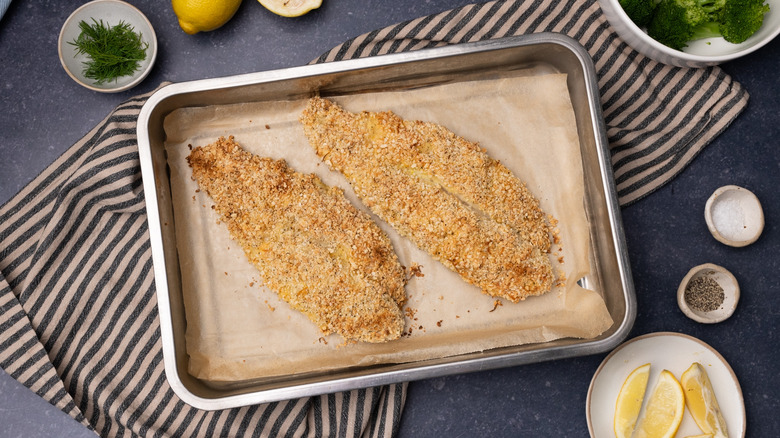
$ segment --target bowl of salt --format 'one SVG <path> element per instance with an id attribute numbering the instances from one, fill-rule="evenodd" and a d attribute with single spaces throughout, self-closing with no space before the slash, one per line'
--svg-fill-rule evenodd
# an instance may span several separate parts
<path id="1" fill-rule="evenodd" d="M 740 295 L 740 289 L 737 281 L 733 274 L 726 269 L 718 265 L 708 263 L 692 268 L 683 279 L 679 286 L 677 296 L 678 305 L 683 313 L 693 320 L 702 323 L 717 323 L 728 319 L 735 311 Z"/>
<path id="2" fill-rule="evenodd" d="M 716 240 L 733 247 L 743 247 L 756 241 L 762 233 L 764 226 L 764 217 L 762 208 L 759 200 L 750 190 L 734 185 L 729 185 L 718 188 L 707 201 L 705 207 L 705 220 L 710 231 Z"/>

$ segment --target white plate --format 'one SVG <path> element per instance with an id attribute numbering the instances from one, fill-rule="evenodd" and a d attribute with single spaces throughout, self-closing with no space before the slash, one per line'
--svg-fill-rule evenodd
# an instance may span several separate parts
<path id="1" fill-rule="evenodd" d="M 699 362 L 706 370 L 727 424 L 729 437 L 745 437 L 746 423 L 744 401 L 739 383 L 732 369 L 722 356 L 707 344 L 691 336 L 668 332 L 660 332 L 640 336 L 624 343 L 607 356 L 595 373 L 589 388 L 586 404 L 586 416 L 591 437 L 597 438 L 614 437 L 613 420 L 616 399 L 623 382 L 632 370 L 646 363 L 651 363 L 650 379 L 647 388 L 652 388 L 660 372 L 664 369 L 671 371 L 679 379 L 682 373 L 694 362 Z M 681 425 L 676 436 L 683 437 L 702 433 L 686 409 Z"/>
<path id="2" fill-rule="evenodd" d="M 133 87 L 141 82 L 149 73 L 155 61 L 157 53 L 157 42 L 155 32 L 150 22 L 142 12 L 133 6 L 125 2 L 117 0 L 96 0 L 83 5 L 73 12 L 65 22 L 60 32 L 58 44 L 59 56 L 63 67 L 70 77 L 83 86 L 92 90 L 107 93 L 124 91 Z M 76 47 L 68 43 L 75 40 L 81 32 L 79 24 L 82 20 L 92 24 L 93 17 L 98 22 L 102 21 L 109 26 L 113 26 L 122 21 L 132 26 L 135 32 L 140 32 L 143 42 L 147 43 L 146 58 L 140 62 L 139 68 L 133 75 L 121 77 L 99 85 L 93 80 L 83 76 L 83 64 L 89 57 L 84 54 L 77 54 Z"/>

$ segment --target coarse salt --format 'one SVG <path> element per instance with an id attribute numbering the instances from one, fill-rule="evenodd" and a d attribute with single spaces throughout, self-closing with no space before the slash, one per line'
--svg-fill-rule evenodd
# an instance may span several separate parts
<path id="1" fill-rule="evenodd" d="M 722 199 L 715 203 L 712 208 L 712 220 L 718 232 L 725 237 L 734 240 L 739 240 L 741 234 L 745 232 L 746 228 L 745 219 L 745 213 L 742 207 L 741 202 L 737 199 L 729 198 L 727 199 Z"/>

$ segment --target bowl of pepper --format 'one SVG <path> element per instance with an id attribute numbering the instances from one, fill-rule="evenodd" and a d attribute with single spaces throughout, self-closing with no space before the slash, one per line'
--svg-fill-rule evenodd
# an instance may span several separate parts
<path id="1" fill-rule="evenodd" d="M 702 323 L 717 323 L 725 320 L 733 314 L 739 301 L 740 293 L 738 282 L 732 273 L 720 266 L 709 263 L 697 266 L 691 269 L 683 279 L 678 289 L 677 299 L 679 307 L 684 314 L 695 321 Z"/>
<path id="2" fill-rule="evenodd" d="M 120 0 L 95 0 L 76 9 L 65 22 L 61 30 L 58 43 L 60 61 L 67 74 L 79 84 L 91 90 L 107 93 L 114 93 L 127 90 L 137 85 L 148 75 L 155 61 L 157 52 L 157 43 L 155 31 L 146 16 L 134 6 Z"/>

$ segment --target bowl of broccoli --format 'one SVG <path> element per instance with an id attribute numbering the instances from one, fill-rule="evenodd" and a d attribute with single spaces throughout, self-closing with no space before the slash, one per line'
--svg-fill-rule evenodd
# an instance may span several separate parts
<path id="1" fill-rule="evenodd" d="M 644 55 L 667 64 L 685 67 L 702 67 L 716 65 L 746 55 L 765 45 L 780 33 L 780 0 L 598 0 L 608 21 L 623 40 Z"/>

